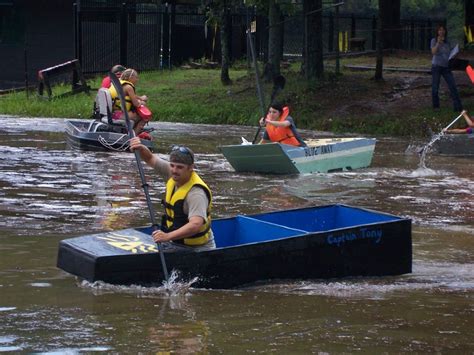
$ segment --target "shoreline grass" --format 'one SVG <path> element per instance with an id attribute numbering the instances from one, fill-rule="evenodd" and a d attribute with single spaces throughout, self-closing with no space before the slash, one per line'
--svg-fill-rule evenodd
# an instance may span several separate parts
<path id="1" fill-rule="evenodd" d="M 284 89 L 277 98 L 289 104 L 298 127 L 304 129 L 331 131 L 338 133 L 376 134 L 398 136 L 422 136 L 426 134 L 426 125 L 436 128 L 448 123 L 453 115 L 448 98 L 444 98 L 443 109 L 434 113 L 430 107 L 421 103 L 413 107 L 404 107 L 403 100 L 395 110 L 383 110 L 371 109 L 370 105 L 377 108 L 375 104 L 383 105 L 383 93 L 393 85 L 390 78 L 385 82 L 377 83 L 372 80 L 373 72 L 354 72 L 344 69 L 344 64 L 373 64 L 376 58 L 366 57 L 341 59 L 341 74 L 336 76 L 333 72 L 334 59 L 326 61 L 326 80 L 315 83 L 307 83 L 300 73 L 300 63 L 291 63 L 282 72 L 287 81 Z M 140 77 L 137 87 L 137 94 L 146 94 L 149 98 L 149 107 L 158 121 L 214 124 L 256 125 L 260 116 L 260 110 L 253 71 L 240 64 L 230 70 L 230 76 L 233 82 L 231 86 L 223 86 L 220 82 L 220 69 L 175 69 L 171 71 L 156 71 L 140 73 Z M 95 89 L 100 86 L 102 75 L 87 79 L 88 84 L 92 89 L 89 95 L 82 93 L 67 97 L 45 100 L 30 91 L 28 99 L 25 92 L 16 92 L 0 96 L 0 113 L 26 117 L 91 118 Z M 388 66 L 395 62 L 398 67 L 429 67 L 429 57 L 411 54 L 384 57 L 384 63 Z M 350 111 L 347 117 L 338 113 L 342 106 L 349 103 L 348 107 L 361 107 L 361 110 Z M 70 85 L 61 84 L 53 87 L 53 94 L 57 95 L 70 90 Z M 262 83 L 263 91 L 268 102 L 272 87 L 272 83 Z M 474 105 L 472 88 L 466 95 L 465 105 Z"/>

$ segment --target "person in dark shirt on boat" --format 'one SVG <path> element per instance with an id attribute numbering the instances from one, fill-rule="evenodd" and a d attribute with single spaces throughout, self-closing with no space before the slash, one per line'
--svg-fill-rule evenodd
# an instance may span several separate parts
<path id="1" fill-rule="evenodd" d="M 165 212 L 162 222 L 161 229 L 153 232 L 152 236 L 155 242 L 169 242 L 177 244 L 184 248 L 188 247 L 196 251 L 212 249 L 216 247 L 211 226 L 212 195 L 210 189 L 194 170 L 194 154 L 189 148 L 182 146 L 173 147 L 169 155 L 169 162 L 152 153 L 147 147 L 142 144 L 139 138 L 135 137 L 130 140 L 130 150 L 139 152 L 142 159 L 158 173 L 164 180 L 166 184 L 165 197 L 163 201 Z"/>
<path id="2" fill-rule="evenodd" d="M 260 125 L 266 127 L 265 132 L 261 141 L 260 144 L 275 142 L 296 146 L 306 146 L 306 144 L 300 136 L 296 128 L 293 118 L 289 114 L 289 107 L 278 103 L 272 103 L 268 110 L 267 116 L 260 119 Z"/>
<path id="3" fill-rule="evenodd" d="M 111 72 L 114 74 L 120 79 L 121 75 L 126 69 L 124 66 L 117 64 L 119 65 L 115 65 L 111 68 Z M 103 78 L 101 85 L 102 88 L 110 88 L 111 86 L 111 80 L 109 76 L 108 75 Z"/>
<path id="4" fill-rule="evenodd" d="M 463 134 L 463 133 L 472 134 L 474 131 L 474 119 L 468 115 L 468 111 L 464 110 L 463 109 L 462 114 L 467 124 L 467 128 L 463 128 L 445 129 L 442 131 L 446 133 Z"/>

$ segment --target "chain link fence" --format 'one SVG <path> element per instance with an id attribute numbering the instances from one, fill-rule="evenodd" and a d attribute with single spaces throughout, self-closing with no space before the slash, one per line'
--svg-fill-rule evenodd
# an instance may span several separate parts
<path id="1" fill-rule="evenodd" d="M 217 26 L 208 23 L 203 9 L 194 5 L 183 6 L 162 4 L 157 1 L 141 4 L 127 5 L 111 0 L 98 1 L 82 0 L 80 8 L 76 3 L 73 7 L 59 0 L 44 1 L 35 8 L 27 9 L 14 6 L 13 0 L 0 1 L 0 64 L 9 70 L 2 74 L 0 89 L 24 86 L 35 82 L 37 71 L 75 58 L 79 59 L 84 73 L 105 73 L 114 65 L 119 63 L 142 71 L 170 68 L 185 61 L 204 59 L 216 61 L 220 60 L 220 31 Z M 351 50 L 350 41 L 356 38 L 363 42 L 363 50 L 375 50 L 377 21 L 376 17 L 364 17 L 341 13 L 336 20 L 333 12 L 324 12 L 323 17 L 323 50 L 325 54 L 334 52 L 338 45 L 341 52 Z M 401 23 L 400 48 L 410 50 L 429 50 L 429 42 L 440 19 L 403 19 Z M 305 19 L 300 8 L 296 13 L 283 19 L 283 57 L 301 58 L 303 52 Z M 246 32 L 247 24 L 252 16 L 247 8 L 231 15 L 232 30 L 229 36 L 232 60 L 248 58 Z M 268 25 L 262 24 L 257 27 L 259 41 L 257 44 L 261 59 L 266 57 L 265 38 Z"/>

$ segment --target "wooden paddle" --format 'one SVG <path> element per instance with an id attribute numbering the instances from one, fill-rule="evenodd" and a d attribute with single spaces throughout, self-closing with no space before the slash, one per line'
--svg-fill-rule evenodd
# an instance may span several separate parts
<path id="1" fill-rule="evenodd" d="M 253 42 L 253 40 L 250 29 L 247 30 L 248 41 L 251 53 L 253 66 L 254 66 L 256 81 L 257 91 L 260 105 L 261 113 L 261 117 L 264 117 L 266 112 L 265 108 L 263 92 L 261 88 L 260 81 L 260 76 L 258 68 L 258 64 L 256 58 L 255 50 Z M 252 144 L 256 144 L 255 143 L 259 135 L 259 134 L 262 127 L 259 123 L 259 126 L 255 136 L 252 142 Z"/>
<path id="2" fill-rule="evenodd" d="M 435 142 L 445 134 L 445 130 L 449 129 L 457 120 L 463 116 L 463 115 L 462 111 L 461 114 L 458 116 L 449 124 L 444 128 L 441 131 L 441 132 L 436 135 L 434 139 L 433 139 L 420 150 L 419 153 L 420 155 L 424 153 L 426 150 L 428 148 Z"/>
<path id="3" fill-rule="evenodd" d="M 463 112 L 461 112 L 461 114 L 455 118 L 452 122 L 441 131 L 441 134 L 443 134 L 445 130 L 449 129 L 457 120 L 463 116 Z"/>
<path id="4" fill-rule="evenodd" d="M 266 113 L 263 92 L 260 83 L 260 76 L 257 63 L 255 51 L 251 34 L 250 30 L 247 31 L 248 36 L 248 40 L 252 58 L 252 60 L 255 71 L 257 90 L 258 94 L 262 117 L 265 117 Z M 279 91 L 283 90 L 286 83 L 286 78 L 282 75 L 277 75 L 273 80 L 273 88 L 271 96 L 271 102 L 273 102 L 275 98 Z M 255 144 L 257 140 L 262 127 L 259 123 L 258 129 L 254 138 L 251 144 Z"/>
<path id="5" fill-rule="evenodd" d="M 156 222 L 154 209 L 151 200 L 148 188 L 149 187 L 146 181 L 144 171 L 142 166 L 139 152 L 135 150 L 134 152 L 138 169 L 146 199 L 153 231 L 157 229 L 158 225 Z M 125 119 L 127 127 L 129 138 L 131 139 L 135 137 L 135 133 L 126 109 L 126 105 L 125 96 L 122 86 L 119 80 L 116 75 L 110 72 L 109 76 L 119 96 L 121 104 L 121 108 L 124 114 Z M 167 267 L 164 255 L 162 248 L 161 243 L 157 243 L 159 253 L 163 271 L 166 281 L 170 280 Z"/>

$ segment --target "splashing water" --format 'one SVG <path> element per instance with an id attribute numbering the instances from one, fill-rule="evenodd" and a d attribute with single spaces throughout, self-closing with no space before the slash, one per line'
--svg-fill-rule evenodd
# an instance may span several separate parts
<path id="1" fill-rule="evenodd" d="M 429 143 L 426 144 L 422 149 L 420 153 L 420 159 L 419 166 L 418 164 L 419 169 L 426 169 L 426 166 L 425 161 L 427 153 L 430 151 L 430 147 L 439 139 L 443 136 L 443 135 L 442 131 L 441 133 L 434 135 Z"/>
<path id="2" fill-rule="evenodd" d="M 413 178 L 417 178 L 435 176 L 442 176 L 447 175 L 447 173 L 434 170 L 429 168 L 423 167 L 418 167 L 418 168 L 407 175 L 409 177 Z"/>
<path id="3" fill-rule="evenodd" d="M 419 166 L 421 168 L 426 168 L 425 162 L 425 158 L 427 153 L 428 152 L 430 147 L 439 139 L 444 135 L 445 131 L 449 129 L 456 121 L 464 115 L 466 111 L 462 111 L 454 120 L 439 133 L 433 136 L 430 142 L 423 147 L 421 153 L 420 161 Z"/>
<path id="4" fill-rule="evenodd" d="M 197 282 L 200 278 L 195 277 L 187 281 L 183 280 L 179 281 L 180 275 L 177 270 L 173 270 L 170 275 L 168 281 L 163 281 L 161 286 L 159 287 L 151 285 L 146 286 L 136 285 L 116 285 L 110 284 L 100 281 L 91 282 L 84 280 L 79 280 L 78 285 L 80 287 L 88 288 L 92 290 L 94 294 L 101 294 L 111 292 L 131 293 L 135 294 L 146 295 L 161 294 L 165 292 L 170 296 L 182 296 L 186 295 L 193 284 Z"/>
<path id="5" fill-rule="evenodd" d="M 200 279 L 195 277 L 188 281 L 179 281 L 179 272 L 176 270 L 172 270 L 168 280 L 163 281 L 163 285 L 168 292 L 172 295 L 182 295 L 186 294 L 192 285 Z"/>

